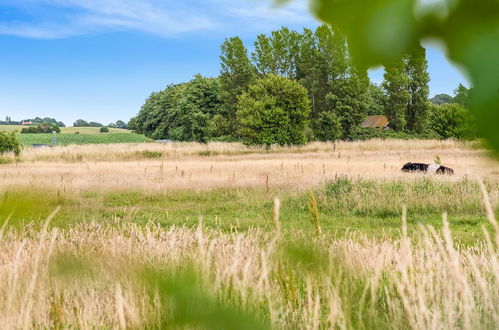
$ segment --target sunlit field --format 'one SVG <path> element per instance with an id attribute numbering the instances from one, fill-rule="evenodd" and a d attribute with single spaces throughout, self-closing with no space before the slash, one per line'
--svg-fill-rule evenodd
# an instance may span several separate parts
<path id="1" fill-rule="evenodd" d="M 303 329 L 348 328 L 434 329 L 449 328 L 495 328 L 498 323 L 499 277 L 497 214 L 499 202 L 499 165 L 478 142 L 373 140 L 364 142 L 315 143 L 301 147 L 250 148 L 238 143 L 157 143 L 25 148 L 19 159 L 6 155 L 0 169 L 1 204 L 0 287 L 0 324 L 5 328 L 220 328 L 296 328 Z M 454 177 L 401 173 L 400 168 L 407 161 L 433 163 L 436 159 L 455 170 Z"/>

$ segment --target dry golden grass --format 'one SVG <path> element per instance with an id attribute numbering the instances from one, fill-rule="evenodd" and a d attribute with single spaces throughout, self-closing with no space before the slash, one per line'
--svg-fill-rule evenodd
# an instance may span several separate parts
<path id="1" fill-rule="evenodd" d="M 395 241 L 388 241 L 346 237 L 332 240 L 328 237 L 304 232 L 296 232 L 295 239 L 306 239 L 313 255 L 290 253 L 278 235 L 251 230 L 242 235 L 180 228 L 162 229 L 154 225 L 142 227 L 129 223 L 123 223 L 113 226 L 102 226 L 95 224 L 78 225 L 62 231 L 57 229 L 36 231 L 29 227 L 21 231 L 9 230 L 2 232 L 0 251 L 0 324 L 5 329 L 28 328 L 133 328 L 174 326 L 179 320 L 174 317 L 184 301 L 171 292 L 158 292 L 149 296 L 139 270 L 143 267 L 165 269 L 164 275 L 180 272 L 189 264 L 195 265 L 199 286 L 206 297 L 250 314 L 263 323 L 269 323 L 272 328 L 290 328 L 311 329 L 334 328 L 446 329 L 451 328 L 475 329 L 492 328 L 499 323 L 499 259 L 493 243 L 471 249 L 456 249 L 446 225 L 442 237 L 430 227 L 421 227 L 419 234 L 423 238 L 416 247 L 406 235 Z M 184 320 L 182 325 L 198 325 L 211 321 L 193 310 L 192 324 Z M 192 287 L 184 287 L 181 279 L 177 278 L 178 289 L 192 292 Z M 206 312 L 212 306 L 204 306 Z"/>
<path id="2" fill-rule="evenodd" d="M 453 141 L 428 141 L 375 140 L 364 142 L 315 143 L 302 147 L 276 147 L 270 150 L 246 147 L 237 143 L 211 143 L 204 145 L 195 143 L 99 145 L 71 146 L 40 149 L 25 148 L 21 163 L 5 164 L 0 167 L 0 184 L 3 189 L 15 187 L 40 187 L 68 191 L 94 190 L 101 191 L 134 189 L 152 191 L 166 191 L 176 189 L 209 189 L 221 187 L 253 187 L 257 186 L 305 188 L 339 177 L 391 180 L 395 179 L 410 180 L 418 176 L 401 173 L 400 168 L 407 161 L 432 163 L 437 154 L 445 165 L 454 168 L 456 175 L 452 177 L 439 177 L 440 180 L 458 180 L 464 177 L 481 177 L 493 182 L 499 182 L 499 174 L 497 163 L 490 160 L 484 150 L 472 149 L 471 145 Z"/>

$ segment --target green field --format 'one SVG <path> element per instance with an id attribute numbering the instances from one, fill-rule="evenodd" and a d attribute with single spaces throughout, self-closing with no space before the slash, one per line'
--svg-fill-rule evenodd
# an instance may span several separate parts
<path id="1" fill-rule="evenodd" d="M 74 134 L 75 132 L 79 132 L 79 134 L 99 134 L 100 127 L 61 127 L 61 134 Z M 0 131 L 9 132 L 17 130 L 19 133 L 24 126 L 7 125 L 0 125 Z M 132 132 L 130 130 L 114 128 L 109 128 L 109 133 L 115 134 L 118 133 L 123 134 Z"/>
<path id="2" fill-rule="evenodd" d="M 283 232 L 291 237 L 297 231 L 313 232 L 315 227 L 311 220 L 313 216 L 309 208 L 311 193 L 274 189 L 267 192 L 262 188 L 222 188 L 209 191 L 178 190 L 166 193 L 149 193 L 136 190 L 101 193 L 89 191 L 78 193 L 61 192 L 13 191 L 4 196 L 4 201 L 11 201 L 12 205 L 0 204 L 5 212 L 0 212 L 0 216 L 7 217 L 11 209 L 27 204 L 37 205 L 27 213 L 16 212 L 12 220 L 32 219 L 38 216 L 44 219 L 58 204 L 64 207 L 53 223 L 64 227 L 92 219 L 102 224 L 110 223 L 116 218 L 128 218 L 133 208 L 133 222 L 144 225 L 151 221 L 164 227 L 179 226 L 197 227 L 199 216 L 203 216 L 205 224 L 208 228 L 225 232 L 237 231 L 244 232 L 251 228 L 259 228 L 267 232 L 273 230 L 272 211 L 274 196 L 280 196 L 282 205 L 280 214 Z M 360 180 L 355 182 L 348 180 L 332 181 L 312 191 L 317 203 L 319 227 L 330 237 L 343 237 L 350 232 L 380 239 L 396 239 L 400 236 L 402 205 L 407 205 L 409 233 L 416 231 L 418 224 L 430 225 L 438 229 L 442 226 L 442 213 L 448 212 L 450 226 L 456 241 L 465 245 L 475 245 L 483 241 L 482 225 L 491 230 L 483 209 L 480 190 L 476 183 L 466 180 L 453 183 L 438 183 L 425 178 L 414 182 L 383 182 L 372 180 Z M 491 184 L 490 189 L 496 192 L 499 187 Z"/>
<path id="3" fill-rule="evenodd" d="M 150 141 L 151 140 L 142 135 L 132 133 L 96 134 L 75 134 L 61 133 L 56 135 L 58 145 L 83 144 L 98 144 L 121 143 L 138 143 Z M 35 144 L 53 144 L 53 134 L 18 134 L 18 139 L 21 144 L 27 146 Z"/>

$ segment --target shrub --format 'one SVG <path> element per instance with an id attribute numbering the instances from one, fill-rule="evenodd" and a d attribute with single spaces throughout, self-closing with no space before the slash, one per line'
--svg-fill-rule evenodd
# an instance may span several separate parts
<path id="1" fill-rule="evenodd" d="M 273 144 L 286 145 L 298 145 L 306 143 L 305 131 L 310 111 L 310 103 L 307 91 L 304 87 L 297 82 L 280 76 L 272 75 L 268 75 L 249 86 L 247 91 L 240 96 L 237 107 L 237 119 L 239 123 L 239 132 L 245 143 L 249 144 L 264 145 L 269 146 Z"/>
<path id="2" fill-rule="evenodd" d="M 109 128 L 107 127 L 101 127 L 100 129 L 100 133 L 109 133 Z"/>
<path id="3" fill-rule="evenodd" d="M 8 133 L 2 132 L 0 132 L 0 154 L 2 154 L 6 152 L 12 152 L 17 156 L 20 154 L 21 150 L 21 146 L 19 142 L 16 137 L 15 132 Z"/>
<path id="4" fill-rule="evenodd" d="M 358 127 L 351 133 L 350 138 L 352 140 L 358 140 L 381 139 L 402 139 L 406 140 L 413 139 L 440 139 L 441 137 L 433 131 L 428 130 L 420 134 L 404 132 L 397 132 L 393 130 L 387 129 L 383 129 L 368 127 L 369 128 Z"/>

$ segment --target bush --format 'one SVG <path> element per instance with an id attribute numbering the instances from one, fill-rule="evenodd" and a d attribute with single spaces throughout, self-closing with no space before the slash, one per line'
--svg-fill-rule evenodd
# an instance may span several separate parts
<path id="1" fill-rule="evenodd" d="M 37 128 L 33 126 L 28 127 L 22 128 L 21 133 L 22 134 L 36 134 L 37 132 Z"/>
<path id="2" fill-rule="evenodd" d="M 20 154 L 21 150 L 21 146 L 19 142 L 16 137 L 15 132 L 8 133 L 2 132 L 0 132 L 0 154 L 2 154 L 6 152 L 12 152 L 17 156 Z"/>
<path id="3" fill-rule="evenodd" d="M 461 140 L 474 140 L 477 136 L 474 121 L 470 112 L 461 105 L 455 103 L 453 104 L 449 104 L 435 105 L 431 106 L 430 123 L 430 128 L 437 133 L 440 137 L 445 139 L 450 138 Z"/>
<path id="4" fill-rule="evenodd" d="M 107 127 L 101 127 L 99 131 L 101 132 L 99 133 L 109 133 L 109 128 Z"/>
<path id="5" fill-rule="evenodd" d="M 381 139 L 402 139 L 406 140 L 413 139 L 440 139 L 440 136 L 434 132 L 429 130 L 419 134 L 405 132 L 403 131 L 399 132 L 389 129 L 370 128 L 366 128 L 358 127 L 351 133 L 350 138 L 352 140 L 358 140 Z"/>
<path id="6" fill-rule="evenodd" d="M 241 136 L 246 144 L 266 145 L 267 146 L 274 144 L 285 145 L 298 145 L 306 143 L 305 131 L 310 111 L 310 103 L 307 91 L 304 87 L 297 82 L 280 76 L 272 75 L 268 75 L 249 86 L 247 91 L 240 96 L 237 107 L 237 119 L 239 123 L 239 132 Z"/>

